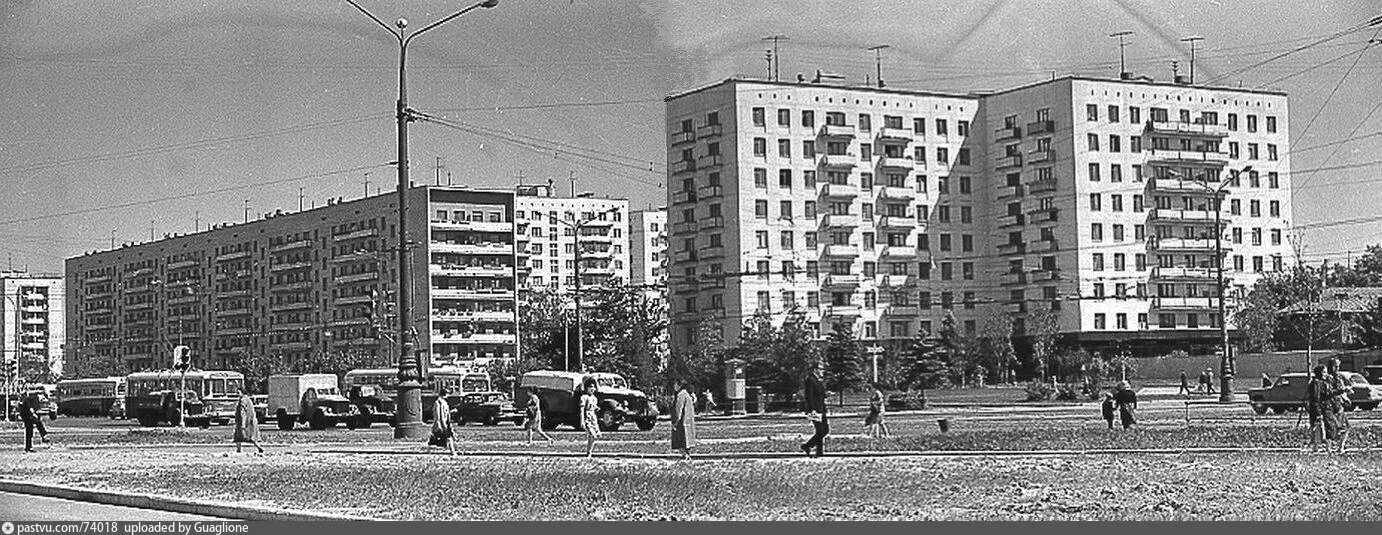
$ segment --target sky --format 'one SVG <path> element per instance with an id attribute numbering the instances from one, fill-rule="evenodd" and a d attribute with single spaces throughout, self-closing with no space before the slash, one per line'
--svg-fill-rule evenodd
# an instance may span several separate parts
<path id="1" fill-rule="evenodd" d="M 1001 89 L 1069 74 L 1116 77 L 1119 51 L 1111 32 L 1132 31 L 1126 51 L 1129 71 L 1169 80 L 1174 59 L 1186 73 L 1190 52 L 1182 37 L 1200 35 L 1196 81 L 1289 92 L 1295 222 L 1303 226 L 1374 216 L 1382 196 L 1382 137 L 1382 99 L 1382 46 L 1366 46 L 1382 27 L 1352 33 L 1246 70 L 1255 64 L 1382 16 L 1382 5 L 1364 0 L 947 0 L 770 1 L 504 0 L 494 9 L 478 9 L 418 37 L 408 48 L 409 106 L 440 119 L 410 124 L 411 179 L 497 188 L 552 181 L 564 192 L 575 190 L 628 199 L 635 210 L 666 204 L 663 97 L 735 76 L 763 77 L 767 36 L 779 35 L 782 79 L 821 69 L 861 85 L 876 69 L 871 46 L 886 44 L 881 67 L 888 87 L 959 92 Z M 386 31 L 342 0 L 204 2 L 112 0 L 18 0 L 0 4 L 0 267 L 61 273 L 63 258 L 195 227 L 254 218 L 277 209 L 289 211 L 394 188 L 398 45 Z M 1302 229 L 1306 260 L 1339 262 L 1382 238 L 1382 222 Z M 405 17 L 413 31 L 470 4 L 451 0 L 358 1 L 386 23 Z"/>

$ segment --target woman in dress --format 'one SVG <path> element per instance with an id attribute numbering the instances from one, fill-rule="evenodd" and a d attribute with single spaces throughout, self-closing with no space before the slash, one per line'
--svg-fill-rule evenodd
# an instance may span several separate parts
<path id="1" fill-rule="evenodd" d="M 527 434 L 527 442 L 531 445 L 533 441 L 534 431 L 545 438 L 549 444 L 554 442 L 552 438 L 542 428 L 542 416 L 541 412 L 540 399 L 535 391 L 530 391 L 525 409 L 525 422 L 524 426 Z"/>
<path id="2" fill-rule="evenodd" d="M 1130 428 L 1135 422 L 1135 411 L 1137 403 L 1137 398 L 1128 381 L 1121 381 L 1118 386 L 1118 389 L 1114 396 L 1122 426 L 1125 430 Z"/>
<path id="3" fill-rule="evenodd" d="M 237 453 L 242 452 L 242 443 L 249 442 L 255 446 L 259 454 L 265 452 L 257 441 L 259 434 L 257 418 L 252 398 L 244 392 L 243 387 L 238 390 L 239 398 L 236 405 L 235 416 L 235 427 L 233 435 Z"/>
<path id="4" fill-rule="evenodd" d="M 890 437 L 890 431 L 887 426 L 884 417 L 886 409 L 885 406 L 885 398 L 883 394 L 876 384 L 871 387 L 872 392 L 870 396 L 869 403 L 868 412 L 865 419 L 865 424 L 870 438 L 886 437 Z"/>
<path id="5" fill-rule="evenodd" d="M 586 457 L 592 457 L 594 444 L 600 436 L 598 417 L 598 400 L 596 396 L 596 383 L 593 379 L 587 378 L 584 383 L 585 394 L 581 396 L 580 402 L 582 426 L 587 436 L 587 446 Z"/>

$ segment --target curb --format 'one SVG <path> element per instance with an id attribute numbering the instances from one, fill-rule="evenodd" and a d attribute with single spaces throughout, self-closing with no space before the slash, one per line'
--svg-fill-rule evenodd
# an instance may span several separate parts
<path id="1" fill-rule="evenodd" d="M 44 484 L 0 479 L 0 492 L 5 492 L 135 508 L 165 511 L 234 520 L 314 521 L 375 520 L 367 517 L 275 509 L 263 507 L 185 499 L 139 493 L 90 489 L 54 484 Z"/>
<path id="2" fill-rule="evenodd" d="M 935 458 L 962 457 L 966 458 L 999 457 L 1055 457 L 1134 454 L 1170 455 L 1191 454 L 1254 453 L 1302 453 L 1301 448 L 1275 447 L 1247 448 L 1223 447 L 1207 448 L 1165 449 L 1105 449 L 1083 450 L 1037 450 L 1029 451 L 1007 450 L 903 451 L 847 452 L 829 453 L 826 457 L 839 458 L 893 458 L 902 457 Z M 481 451 L 458 452 L 457 457 L 585 458 L 585 454 L 577 452 L 506 451 Z M 692 460 L 796 459 L 804 458 L 802 454 L 785 452 L 744 452 L 738 453 L 692 454 Z M 309 451 L 316 453 L 379 455 L 446 455 L 445 451 L 368 449 L 352 450 L 324 449 Z M 609 459 L 654 459 L 681 460 L 681 455 L 673 453 L 630 453 L 596 452 L 591 457 Z"/>

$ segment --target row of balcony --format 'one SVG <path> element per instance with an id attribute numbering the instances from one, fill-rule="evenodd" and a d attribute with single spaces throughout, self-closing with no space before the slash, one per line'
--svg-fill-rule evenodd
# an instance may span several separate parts
<path id="1" fill-rule="evenodd" d="M 438 230 L 479 232 L 498 233 L 510 233 L 514 231 L 514 223 L 510 222 L 461 221 L 441 220 L 433 220 L 429 223 L 433 229 Z"/>
<path id="2" fill-rule="evenodd" d="M 702 126 L 693 131 L 682 131 L 674 133 L 670 136 L 669 143 L 674 146 L 693 142 L 699 139 L 704 139 L 721 136 L 723 131 L 722 125 L 716 124 Z"/>

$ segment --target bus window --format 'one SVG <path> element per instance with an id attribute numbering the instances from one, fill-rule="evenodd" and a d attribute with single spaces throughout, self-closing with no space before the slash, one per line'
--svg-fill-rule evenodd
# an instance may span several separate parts
<path id="1" fill-rule="evenodd" d="M 225 381 L 226 387 L 226 394 L 234 394 L 238 390 L 243 388 L 243 379 L 228 379 Z"/>

